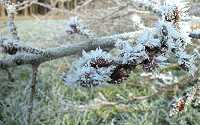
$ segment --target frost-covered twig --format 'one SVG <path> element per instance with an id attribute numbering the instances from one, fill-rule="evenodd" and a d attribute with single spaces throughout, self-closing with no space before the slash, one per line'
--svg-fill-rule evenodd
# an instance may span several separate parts
<path id="1" fill-rule="evenodd" d="M 87 27 L 83 25 L 81 20 L 77 17 L 71 17 L 67 23 L 65 30 L 67 33 L 72 34 L 76 33 L 87 37 L 88 38 L 92 38 L 96 37 L 96 34 L 88 29 Z"/>
<path id="2" fill-rule="evenodd" d="M 200 39 L 200 29 L 196 30 L 195 30 L 188 35 L 192 38 L 199 39 Z"/>
<path id="3" fill-rule="evenodd" d="M 30 90 L 31 88 L 29 103 L 28 111 L 27 115 L 28 113 L 27 120 L 27 125 L 31 125 L 32 123 L 32 115 L 33 105 L 34 97 L 36 93 L 37 78 L 37 76 L 39 64 L 33 64 L 32 67 L 32 78 L 31 85 Z"/>
<path id="4" fill-rule="evenodd" d="M 17 41 L 19 41 L 20 38 L 19 38 L 16 25 L 15 24 L 14 20 L 16 12 L 16 8 L 14 4 L 10 4 L 12 5 L 7 5 L 6 8 L 8 15 L 8 27 L 9 31 L 11 34 L 13 39 Z"/>

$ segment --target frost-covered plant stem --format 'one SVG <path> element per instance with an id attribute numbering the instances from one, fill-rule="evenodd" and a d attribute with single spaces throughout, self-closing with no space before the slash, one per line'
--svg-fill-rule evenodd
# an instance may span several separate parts
<path id="1" fill-rule="evenodd" d="M 14 17 L 15 19 L 16 12 L 16 8 L 14 4 L 10 4 L 12 5 L 7 5 L 6 8 L 8 15 L 8 29 L 11 34 L 12 38 L 17 41 L 19 41 L 20 38 L 19 38 L 16 25 L 15 24 Z"/>
<path id="2" fill-rule="evenodd" d="M 28 106 L 29 104 L 28 108 L 28 112 L 27 115 L 28 113 L 27 120 L 27 125 L 31 125 L 32 123 L 32 115 L 33 105 L 34 97 L 36 93 L 37 78 L 37 76 L 39 64 L 33 64 L 32 67 L 32 79 L 30 89 L 31 89 L 29 102 Z"/>

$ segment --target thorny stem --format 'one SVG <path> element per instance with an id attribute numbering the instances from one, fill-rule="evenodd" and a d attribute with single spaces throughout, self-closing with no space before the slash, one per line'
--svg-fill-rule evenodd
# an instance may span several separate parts
<path id="1" fill-rule="evenodd" d="M 36 88 L 37 80 L 37 76 L 39 64 L 33 64 L 32 67 L 32 77 L 31 90 L 29 104 L 28 112 L 27 125 L 31 125 L 32 120 L 32 116 L 33 104 L 34 97 L 36 93 Z"/>

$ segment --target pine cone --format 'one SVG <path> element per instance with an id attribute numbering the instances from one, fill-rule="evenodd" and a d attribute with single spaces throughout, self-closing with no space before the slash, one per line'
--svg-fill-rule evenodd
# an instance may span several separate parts
<path id="1" fill-rule="evenodd" d="M 91 67 L 96 68 L 108 67 L 112 65 L 112 61 L 109 61 L 102 58 L 98 58 L 100 59 L 97 59 L 93 61 L 90 62 Z"/>
<path id="2" fill-rule="evenodd" d="M 135 66 L 126 64 L 127 65 L 121 65 L 117 66 L 113 72 L 110 77 L 112 79 L 111 82 L 112 83 L 118 83 L 118 84 L 124 80 L 126 80 L 129 76 L 130 73 L 133 68 L 135 68 Z"/>

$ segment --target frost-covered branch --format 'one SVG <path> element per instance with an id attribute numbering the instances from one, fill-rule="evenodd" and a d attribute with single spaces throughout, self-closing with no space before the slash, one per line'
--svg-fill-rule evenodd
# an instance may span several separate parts
<path id="1" fill-rule="evenodd" d="M 199 30 L 195 30 L 191 32 L 189 36 L 192 38 L 199 39 L 200 39 L 200 28 Z"/>
<path id="2" fill-rule="evenodd" d="M 76 44 L 68 46 L 57 47 L 55 48 L 41 49 L 41 51 L 33 51 L 33 55 L 32 52 L 26 53 L 17 53 L 17 54 L 7 58 L 0 60 L 0 68 L 16 66 L 25 64 L 42 63 L 46 61 L 48 61 L 66 56 L 69 56 L 74 54 L 79 53 L 83 50 L 87 51 L 95 49 L 99 47 L 103 49 L 104 48 L 113 48 L 117 40 L 120 39 L 126 40 L 130 39 L 134 39 L 143 31 L 135 31 L 137 32 L 132 32 L 120 34 L 109 36 L 102 37 L 88 40 L 88 41 L 74 42 L 79 44 Z M 13 49 L 15 50 L 10 52 L 12 52 L 16 53 L 16 49 Z M 2 48 L 1 41 L 0 43 L 0 48 Z M 24 47 L 28 49 L 30 47 Z M 33 50 L 35 49 L 31 49 L 29 50 Z"/>
<path id="3" fill-rule="evenodd" d="M 64 74 L 63 79 L 67 85 L 87 87 L 94 87 L 109 84 L 117 84 L 128 78 L 131 71 L 135 69 L 136 66 L 142 66 L 144 71 L 152 71 L 160 67 L 167 66 L 169 62 L 169 57 L 175 57 L 178 65 L 180 68 L 186 71 L 193 76 L 197 70 L 195 63 L 199 55 L 195 52 L 192 54 L 187 54 L 185 47 L 190 43 L 190 39 L 186 31 L 183 31 L 180 24 L 181 16 L 181 10 L 175 4 L 169 5 L 168 4 L 161 7 L 160 14 L 160 18 L 156 24 L 156 28 L 152 29 L 148 29 L 138 38 L 137 43 L 133 45 L 129 44 L 127 40 L 117 40 L 116 47 L 120 52 L 114 56 L 104 51 L 99 48 L 94 51 L 87 53 L 83 51 L 82 57 L 78 60 L 73 63 L 74 64 L 72 68 L 68 73 Z"/>
<path id="4" fill-rule="evenodd" d="M 39 65 L 37 64 L 33 65 L 32 66 L 32 78 L 31 85 L 30 90 L 31 88 L 30 97 L 28 111 L 27 124 L 30 125 L 31 125 L 32 121 L 32 113 L 33 107 L 34 97 L 36 93 L 37 78 L 38 70 Z"/>
<path id="5" fill-rule="evenodd" d="M 135 31 L 137 32 L 132 32 L 115 35 L 92 39 L 87 41 L 78 42 L 79 44 L 72 45 L 70 46 L 66 46 L 54 48 L 44 49 L 38 49 L 26 46 L 21 45 L 17 43 L 14 41 L 7 39 L 2 39 L 0 43 L 1 52 L 2 51 L 11 54 L 17 54 L 11 57 L 1 60 L 0 61 L 0 66 L 1 68 L 5 67 L 9 67 L 14 66 L 25 64 L 31 64 L 35 62 L 40 62 L 40 63 L 54 59 L 60 58 L 66 56 L 72 55 L 81 51 L 84 50 L 88 51 L 99 47 L 104 48 L 110 48 L 114 47 L 115 44 L 118 39 L 126 40 L 130 39 L 134 39 L 143 31 Z M 19 52 L 18 53 L 18 54 L 15 53 Z"/>

